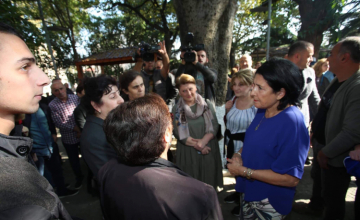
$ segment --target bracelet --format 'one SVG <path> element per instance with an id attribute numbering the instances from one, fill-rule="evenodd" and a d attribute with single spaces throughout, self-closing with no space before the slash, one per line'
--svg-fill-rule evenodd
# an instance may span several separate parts
<path id="1" fill-rule="evenodd" d="M 243 177 L 246 177 L 247 175 L 247 169 L 246 169 L 242 172 L 244 173 Z"/>
<path id="2" fill-rule="evenodd" d="M 246 177 L 247 179 L 251 179 L 251 176 L 253 173 L 255 171 L 249 168 L 247 168 L 246 171 Z"/>
<path id="3" fill-rule="evenodd" d="M 240 152 L 236 152 L 235 154 L 237 154 L 241 156 L 242 156 Z"/>

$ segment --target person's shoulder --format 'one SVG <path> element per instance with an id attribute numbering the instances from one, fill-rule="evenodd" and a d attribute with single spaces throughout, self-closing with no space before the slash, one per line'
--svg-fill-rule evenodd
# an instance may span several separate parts
<path id="1" fill-rule="evenodd" d="M 300 109 L 296 106 L 291 106 L 283 110 L 283 113 L 285 114 L 281 114 L 282 121 L 286 124 L 290 121 L 294 123 L 294 124 L 298 124 L 299 122 L 303 124 L 305 120 L 303 115 Z M 304 125 L 305 127 L 305 124 Z"/>
<path id="2" fill-rule="evenodd" d="M 51 109 L 54 108 L 59 101 L 60 100 L 56 97 L 51 101 L 50 102 L 48 105 Z"/>

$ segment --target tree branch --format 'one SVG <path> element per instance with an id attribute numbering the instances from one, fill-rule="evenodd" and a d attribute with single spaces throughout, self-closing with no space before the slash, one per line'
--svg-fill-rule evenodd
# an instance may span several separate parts
<path id="1" fill-rule="evenodd" d="M 140 5 L 135 7 L 132 6 L 128 4 L 117 2 L 118 3 L 113 3 L 111 8 L 113 8 L 117 6 L 121 7 L 125 7 L 131 10 L 132 11 L 144 21 L 145 21 L 146 24 L 153 28 L 158 30 L 162 32 L 165 32 L 165 29 L 162 27 L 156 24 L 151 23 L 150 20 L 149 20 L 142 15 L 139 10 L 138 11 Z M 145 0 L 140 6 L 145 5 L 143 4 L 149 0 Z"/>

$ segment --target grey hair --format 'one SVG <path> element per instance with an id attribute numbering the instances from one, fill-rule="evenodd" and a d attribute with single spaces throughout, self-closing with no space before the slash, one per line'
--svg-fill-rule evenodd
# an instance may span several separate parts
<path id="1" fill-rule="evenodd" d="M 339 54 L 349 53 L 351 58 L 353 62 L 358 63 L 360 63 L 360 36 L 349 36 L 351 37 L 347 37 L 340 41 L 341 45 L 340 47 Z"/>

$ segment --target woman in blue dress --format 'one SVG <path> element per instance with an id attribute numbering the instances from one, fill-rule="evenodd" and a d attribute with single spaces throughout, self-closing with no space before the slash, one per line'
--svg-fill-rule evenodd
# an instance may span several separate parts
<path id="1" fill-rule="evenodd" d="M 251 94 L 254 100 L 254 104 L 258 109 L 257 114 L 246 132 L 243 148 L 229 160 L 228 169 L 237 178 L 236 191 L 243 193 L 240 212 L 240 219 L 283 219 L 290 213 L 295 192 L 295 188 L 302 176 L 304 171 L 304 165 L 309 147 L 309 135 L 304 122 L 304 118 L 298 107 L 299 102 L 298 98 L 304 83 L 301 73 L 293 63 L 284 59 L 273 59 L 264 63 L 257 71 L 255 75 L 253 87 Z"/>

